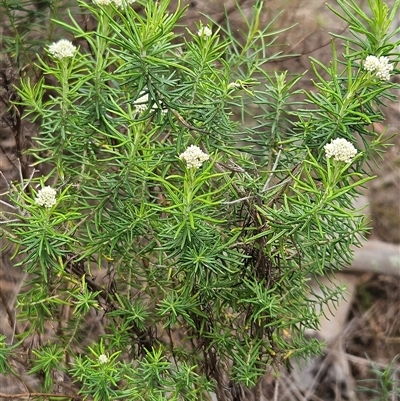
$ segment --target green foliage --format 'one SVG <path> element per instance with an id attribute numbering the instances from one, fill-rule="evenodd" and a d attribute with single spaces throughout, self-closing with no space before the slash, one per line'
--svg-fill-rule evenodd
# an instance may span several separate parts
<path id="1" fill-rule="evenodd" d="M 346 41 L 345 42 L 355 46 L 354 56 L 357 57 L 364 51 L 378 56 L 387 54 L 397 48 L 396 42 L 391 41 L 400 31 L 400 26 L 392 30 L 392 22 L 394 21 L 399 9 L 400 1 L 396 0 L 391 10 L 382 0 L 368 0 L 369 9 L 372 15 L 370 15 L 361 9 L 354 0 L 338 0 L 338 4 L 343 12 L 339 12 L 328 6 L 334 13 L 349 24 L 349 29 L 355 38 L 350 38 L 339 35 L 333 35 Z"/>
<path id="2" fill-rule="evenodd" d="M 19 66 L 25 74 L 29 75 L 34 74 L 34 70 L 30 68 L 37 61 L 37 53 L 42 51 L 43 45 L 51 39 L 57 29 L 54 18 L 64 12 L 68 8 L 76 8 L 76 3 L 71 0 L 38 1 L 24 0 L 0 0 L 0 8 L 2 15 L 2 28 L 0 56 L 6 55 L 13 64 Z"/>
<path id="3" fill-rule="evenodd" d="M 289 77 L 285 71 L 271 75 L 265 63 L 280 57 L 267 52 L 279 32 L 259 28 L 263 2 L 257 2 L 250 20 L 243 14 L 248 31 L 236 38 L 229 23 L 224 27 L 212 22 L 184 35 L 175 32 L 184 10 L 168 11 L 169 1 L 158 2 L 148 1 L 141 7 L 88 4 L 80 0 L 78 6 L 97 21 L 95 30 L 86 30 L 70 13 L 70 22 L 58 22 L 79 47 L 70 55 L 57 59 L 48 46 L 38 59 L 35 78 L 22 78 L 18 91 L 25 118 L 38 122 L 39 132 L 35 148 L 30 150 L 37 164 L 51 165 L 51 173 L 37 181 L 30 177 L 8 193 L 13 209 L 6 230 L 10 239 L 25 256 L 21 263 L 32 276 L 30 284 L 19 297 L 20 318 L 30 322 L 29 330 L 19 336 L 21 342 L 33 333 L 42 335 L 52 320 L 59 325 L 56 338 L 33 350 L 31 373 L 42 373 L 44 391 L 51 391 L 56 382 L 53 372 L 61 372 L 74 382 L 74 391 L 92 400 L 207 400 L 212 389 L 221 401 L 230 383 L 256 386 L 268 366 L 277 366 L 293 357 L 305 357 L 319 351 L 319 342 L 305 338 L 305 329 L 317 329 L 322 304 L 338 300 L 343 289 L 323 289 L 324 297 L 314 297 L 308 281 L 338 270 L 351 262 L 352 251 L 368 228 L 362 214 L 352 206 L 358 191 L 370 178 L 363 169 L 383 141 L 371 124 L 384 120 L 380 107 L 393 98 L 389 90 L 396 85 L 379 79 L 363 65 L 368 55 L 387 56 L 396 69 L 399 58 L 389 29 L 396 13 L 377 0 L 368 2 L 376 18 L 369 18 L 353 2 L 340 1 L 337 16 L 349 22 L 354 38 L 341 37 L 347 46 L 342 60 L 332 45 L 332 62 L 328 67 L 314 59 L 315 91 L 303 93 L 299 88 L 302 76 Z M 350 161 L 326 157 L 325 146 L 342 137 L 352 146 L 359 137 L 363 146 Z M 85 341 L 84 322 L 94 315 L 102 319 L 102 332 Z M 58 190 L 55 203 L 37 204 L 47 185 Z M 238 122 L 235 112 L 245 121 L 255 120 L 249 128 Z M 68 321 L 63 320 L 67 310 L 73 310 Z M 195 156 L 187 153 L 195 145 Z M 0 367 L 7 362 L 0 357 Z"/>
<path id="4" fill-rule="evenodd" d="M 0 372 L 3 374 L 8 374 L 12 372 L 12 369 L 9 363 L 9 359 L 7 359 L 11 356 L 12 352 L 12 347 L 9 347 L 7 343 L 6 342 L 6 336 L 2 335 L 0 337 Z"/>
<path id="5" fill-rule="evenodd" d="M 52 375 L 52 371 L 61 371 L 63 370 L 60 364 L 64 357 L 63 350 L 55 345 L 50 346 L 46 346 L 40 347 L 33 351 L 35 358 L 35 363 L 29 373 L 41 372 L 44 376 L 43 385 L 44 391 L 50 391 L 54 385 Z"/>
<path id="6" fill-rule="evenodd" d="M 372 400 L 383 401 L 388 401 L 400 396 L 400 390 L 399 367 L 397 362 L 398 356 L 396 356 L 384 369 L 372 361 L 370 361 L 371 365 L 371 369 L 375 376 L 374 378 L 359 382 L 368 386 L 360 386 L 358 391 L 377 395 Z"/>

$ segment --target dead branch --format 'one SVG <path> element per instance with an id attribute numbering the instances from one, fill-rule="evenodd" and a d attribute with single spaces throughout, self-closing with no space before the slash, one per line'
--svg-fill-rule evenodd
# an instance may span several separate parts
<path id="1" fill-rule="evenodd" d="M 400 245 L 388 243 L 377 240 L 370 240 L 365 242 L 363 246 L 355 250 L 353 262 L 349 268 L 344 270 L 345 273 L 356 273 L 365 272 L 389 275 L 391 276 L 400 277 Z"/>

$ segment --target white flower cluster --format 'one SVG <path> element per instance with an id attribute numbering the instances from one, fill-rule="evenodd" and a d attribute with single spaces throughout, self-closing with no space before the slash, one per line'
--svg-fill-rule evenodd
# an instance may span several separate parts
<path id="1" fill-rule="evenodd" d="M 180 159 L 186 162 L 187 168 L 196 168 L 196 169 L 200 168 L 204 161 L 210 160 L 209 159 L 209 155 L 205 153 L 198 147 L 194 145 L 192 145 L 187 148 L 185 152 L 184 152 L 179 155 L 179 159 Z"/>
<path id="2" fill-rule="evenodd" d="M 121 8 L 123 8 L 125 4 L 131 5 L 132 4 L 137 0 L 113 0 L 113 4 L 114 3 L 116 7 Z"/>
<path id="3" fill-rule="evenodd" d="M 93 3 L 99 6 L 107 6 L 113 3 L 116 7 L 121 8 L 126 4 L 130 5 L 136 2 L 136 0 L 93 0 Z"/>
<path id="4" fill-rule="evenodd" d="M 99 364 L 106 364 L 108 361 L 108 357 L 106 355 L 102 354 L 100 354 L 98 360 Z"/>
<path id="5" fill-rule="evenodd" d="M 343 138 L 338 138 L 331 141 L 331 143 L 325 145 L 324 148 L 327 159 L 333 157 L 335 161 L 339 161 L 347 163 L 350 163 L 355 155 L 357 154 L 357 150 L 355 148 L 350 142 Z"/>
<path id="6" fill-rule="evenodd" d="M 149 99 L 148 95 L 145 91 L 141 91 L 140 93 L 140 97 L 134 101 L 134 104 L 137 114 L 141 114 L 147 110 L 148 109 L 148 105 Z M 167 113 L 167 109 L 161 106 L 160 110 L 162 114 L 166 114 Z M 152 110 L 157 110 L 158 108 L 156 104 L 153 104 L 151 107 Z"/>
<path id="7" fill-rule="evenodd" d="M 50 208 L 56 204 L 56 190 L 50 187 L 50 186 L 46 186 L 44 187 L 38 191 L 37 196 L 35 199 L 35 203 L 40 206 L 43 206 L 47 208 Z"/>
<path id="8" fill-rule="evenodd" d="M 391 71 L 393 71 L 393 64 L 389 64 L 389 58 L 384 56 L 378 57 L 370 55 L 366 57 L 364 64 L 364 69 L 370 72 L 375 72 L 376 77 L 381 80 L 389 80 Z"/>
<path id="9" fill-rule="evenodd" d="M 147 110 L 148 106 L 148 94 L 143 91 L 141 93 L 140 91 L 140 96 L 139 98 L 135 100 L 134 105 L 137 112 L 138 113 L 140 114 Z"/>
<path id="10" fill-rule="evenodd" d="M 207 26 L 203 26 L 198 30 L 197 35 L 200 37 L 210 37 L 212 34 L 212 30 Z"/>
<path id="11" fill-rule="evenodd" d="M 112 0 L 93 0 L 93 3 L 99 6 L 105 6 L 109 5 L 114 1 Z"/>
<path id="12" fill-rule="evenodd" d="M 65 39 L 62 39 L 57 42 L 53 42 L 49 47 L 49 53 L 55 58 L 60 60 L 66 58 L 73 57 L 74 54 L 76 50 L 76 48 L 70 41 Z"/>

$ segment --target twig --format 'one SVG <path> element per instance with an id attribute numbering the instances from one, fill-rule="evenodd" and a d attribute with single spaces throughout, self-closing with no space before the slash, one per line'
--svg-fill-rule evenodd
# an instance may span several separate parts
<path id="1" fill-rule="evenodd" d="M 8 189 L 8 191 L 6 192 L 7 194 L 10 189 L 10 185 L 8 181 L 0 169 L 0 176 L 5 182 Z M 5 194 L 0 194 L 3 195 Z"/>
<path id="2" fill-rule="evenodd" d="M 22 172 L 22 167 L 20 159 L 18 158 L 17 160 L 18 164 L 18 168 L 17 168 L 19 175 L 21 185 L 23 185 L 24 180 Z"/>
<path id="3" fill-rule="evenodd" d="M 29 393 L 10 394 L 4 393 L 0 393 L 0 397 L 3 398 L 8 399 L 25 398 L 29 399 L 32 397 L 43 397 L 62 398 L 69 398 L 73 400 L 79 399 L 83 399 L 83 397 L 78 395 L 64 394 L 47 393 L 35 392 L 31 392 Z"/>
<path id="4" fill-rule="evenodd" d="M 279 380 L 277 380 L 275 381 L 274 396 L 273 401 L 278 401 L 279 389 L 279 384 L 280 384 Z"/>
<path id="5" fill-rule="evenodd" d="M 370 272 L 400 277 L 400 246 L 396 244 L 392 244 L 377 240 L 369 240 L 364 243 L 362 247 L 354 250 L 354 259 L 350 266 L 341 272 L 347 273 Z"/>
<path id="6" fill-rule="evenodd" d="M 170 110 L 175 116 L 182 125 L 187 128 L 191 130 L 197 131 L 201 133 L 206 133 L 204 134 L 210 135 L 210 132 L 207 131 L 193 126 L 191 125 L 187 122 L 184 119 L 176 110 L 172 109 L 170 109 Z"/>
<path id="7" fill-rule="evenodd" d="M 248 200 L 257 196 L 257 194 L 253 195 L 251 195 L 244 197 L 231 201 L 225 201 L 221 203 L 223 204 L 229 205 L 233 204 Z M 291 178 L 287 178 L 285 179 L 279 183 L 274 185 L 274 186 L 267 188 L 270 190 L 283 185 L 288 182 L 292 180 Z M 264 193 L 266 191 L 260 191 L 260 194 Z"/>
<path id="8" fill-rule="evenodd" d="M 12 205 L 11 204 L 0 199 L 0 203 L 4 205 L 13 209 L 18 209 L 18 208 Z"/>
<path id="9" fill-rule="evenodd" d="M 282 147 L 279 147 L 279 150 L 273 166 L 268 178 L 262 190 L 262 192 L 266 192 L 269 187 L 269 184 L 276 169 L 279 162 L 280 157 L 282 152 Z"/>
<path id="10" fill-rule="evenodd" d="M 257 401 L 261 401 L 262 391 L 261 379 L 259 379 L 256 384 L 253 391 L 254 396 L 254 400 Z"/>
<path id="11" fill-rule="evenodd" d="M 23 190 L 24 190 L 28 187 L 32 180 L 35 173 L 39 172 L 39 170 L 37 170 L 33 168 L 33 169 L 29 177 L 29 178 L 23 186 Z M 28 167 L 32 167 L 34 166 L 30 166 Z M 23 184 L 23 182 L 20 183 Z"/>
<path id="12" fill-rule="evenodd" d="M 15 308 L 13 311 L 8 304 L 7 300 L 0 286 L 0 299 L 6 312 L 9 322 L 10 326 L 14 329 L 13 336 L 14 338 L 14 333 L 19 334 L 20 334 L 16 325 L 15 316 Z M 11 344 L 13 343 L 13 339 L 12 337 Z"/>

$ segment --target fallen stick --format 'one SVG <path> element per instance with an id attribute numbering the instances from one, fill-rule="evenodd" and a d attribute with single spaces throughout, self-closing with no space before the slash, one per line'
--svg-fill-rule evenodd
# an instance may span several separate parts
<path id="1" fill-rule="evenodd" d="M 400 246 L 395 244 L 386 243 L 378 240 L 370 240 L 365 242 L 363 246 L 360 248 L 355 249 L 353 262 L 349 267 L 343 270 L 344 273 L 350 273 L 369 272 L 388 275 L 398 277 L 400 277 Z"/>

